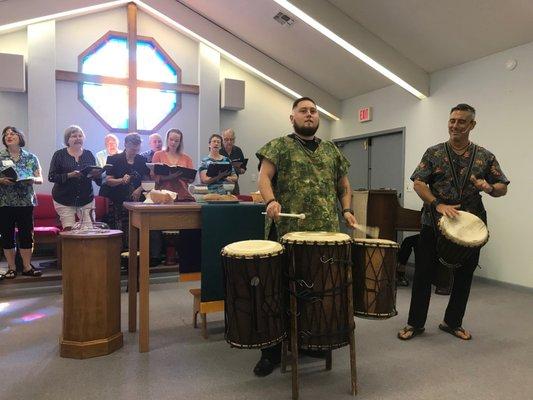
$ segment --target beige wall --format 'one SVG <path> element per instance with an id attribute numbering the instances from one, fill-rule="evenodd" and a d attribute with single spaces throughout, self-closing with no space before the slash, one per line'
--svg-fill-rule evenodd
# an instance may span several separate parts
<path id="1" fill-rule="evenodd" d="M 16 126 L 27 134 L 28 124 L 28 114 L 27 93 L 4 92 L 0 91 L 0 130 L 7 126 Z M 0 35 L 0 53 L 17 54 L 24 55 L 25 60 L 27 60 L 27 37 L 26 28 L 12 33 Z"/>

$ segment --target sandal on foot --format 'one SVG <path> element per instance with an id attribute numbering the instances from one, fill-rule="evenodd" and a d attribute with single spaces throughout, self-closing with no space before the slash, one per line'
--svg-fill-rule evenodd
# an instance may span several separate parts
<path id="1" fill-rule="evenodd" d="M 418 335 L 422 334 L 425 330 L 425 328 L 417 328 L 410 326 L 405 326 L 403 329 L 398 332 L 397 337 L 401 340 L 409 340 L 413 338 Z M 412 333 L 408 336 L 402 336 L 408 333 Z"/>
<path id="2" fill-rule="evenodd" d="M 467 337 L 464 337 L 459 334 L 462 333 L 463 335 L 467 335 L 467 333 L 463 327 L 450 328 L 448 325 L 442 323 L 440 324 L 439 325 L 439 329 L 452 335 L 460 339 L 465 340 L 472 340 L 472 336 L 469 332 Z"/>
<path id="3" fill-rule="evenodd" d="M 42 272 L 38 270 L 37 270 L 32 266 L 29 270 L 25 271 L 22 272 L 22 275 L 27 276 L 38 277 L 42 275 Z"/>
<path id="4" fill-rule="evenodd" d="M 12 269 L 8 269 L 7 272 L 4 273 L 4 279 L 14 279 L 17 275 L 17 274 L 16 270 Z"/>

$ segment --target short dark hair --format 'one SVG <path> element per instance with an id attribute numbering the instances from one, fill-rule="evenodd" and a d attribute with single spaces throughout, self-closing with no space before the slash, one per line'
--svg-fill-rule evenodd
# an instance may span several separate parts
<path id="1" fill-rule="evenodd" d="M 454 107 L 450 110 L 450 114 L 454 112 L 455 111 L 466 111 L 471 113 L 473 118 L 475 118 L 476 112 L 475 108 L 465 103 L 460 103 Z"/>
<path id="2" fill-rule="evenodd" d="M 10 130 L 18 136 L 19 140 L 19 147 L 24 147 L 25 145 L 25 137 L 22 131 L 13 126 L 7 126 L 3 129 L 2 134 L 2 142 L 7 148 L 7 142 L 6 144 L 5 137 L 6 135 L 8 130 Z"/>
<path id="3" fill-rule="evenodd" d="M 171 133 L 175 133 L 179 135 L 180 137 L 180 143 L 176 151 L 179 153 L 182 151 L 183 145 L 183 134 L 179 129 L 175 128 L 172 128 L 168 130 L 166 134 L 166 143 L 165 141 L 166 149 L 165 149 L 168 153 L 168 140 Z"/>
<path id="4" fill-rule="evenodd" d="M 222 144 L 223 139 L 221 135 L 214 133 L 216 134 L 212 134 L 209 138 L 208 144 L 209 143 L 210 143 L 212 139 L 216 137 L 220 139 L 220 140 Z"/>
<path id="5" fill-rule="evenodd" d="M 134 145 L 138 145 L 142 143 L 142 141 L 141 137 L 138 133 L 134 132 L 127 134 L 124 139 L 124 144 L 130 143 Z"/>
<path id="6" fill-rule="evenodd" d="M 296 99 L 293 103 L 292 108 L 293 110 L 298 106 L 300 102 L 305 101 L 309 101 L 313 103 L 316 107 L 316 102 L 312 99 L 309 97 L 303 97 Z"/>

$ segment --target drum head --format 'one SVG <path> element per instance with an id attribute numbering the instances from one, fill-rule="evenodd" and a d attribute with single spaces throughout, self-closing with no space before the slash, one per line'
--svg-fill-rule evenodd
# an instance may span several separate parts
<path id="1" fill-rule="evenodd" d="M 307 243 L 330 244 L 348 243 L 352 241 L 351 240 L 350 236 L 346 234 L 337 232 L 329 232 L 321 231 L 317 232 L 309 231 L 304 231 L 300 232 L 291 232 L 284 235 L 281 239 L 282 243 Z"/>
<path id="2" fill-rule="evenodd" d="M 439 228 L 442 234 L 451 241 L 462 246 L 469 247 L 479 247 L 484 245 L 488 241 L 489 235 L 487 228 L 483 221 L 474 214 L 463 211 L 458 211 L 459 215 L 454 218 L 442 217 L 439 222 Z"/>
<path id="3" fill-rule="evenodd" d="M 399 244 L 395 242 L 390 240 L 384 239 L 361 238 L 355 238 L 353 239 L 352 239 L 354 244 L 359 246 L 368 247 L 388 247 L 399 248 Z"/>
<path id="4" fill-rule="evenodd" d="M 283 251 L 283 246 L 277 242 L 265 240 L 246 240 L 244 241 L 235 242 L 225 246 L 222 250 L 222 255 L 250 258 L 259 257 L 265 257 L 282 253 Z"/>

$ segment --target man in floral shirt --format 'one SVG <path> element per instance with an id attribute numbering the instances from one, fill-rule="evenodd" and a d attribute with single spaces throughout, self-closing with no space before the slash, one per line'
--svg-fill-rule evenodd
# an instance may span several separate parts
<path id="1" fill-rule="evenodd" d="M 459 209 L 475 214 L 486 223 L 487 219 L 480 192 L 496 197 L 504 196 L 507 192 L 507 186 L 510 182 L 503 173 L 495 156 L 489 151 L 470 142 L 469 137 L 470 131 L 476 126 L 475 109 L 467 104 L 459 104 L 451 109 L 448 125 L 450 140 L 428 148 L 411 177 L 414 182 L 414 189 L 424 202 L 424 210 L 422 216 L 422 228 L 419 241 L 408 322 L 408 325 L 398 332 L 398 339 L 407 340 L 423 332 L 430 303 L 432 270 L 436 264 L 437 222 L 442 215 L 452 218 L 457 217 Z M 454 271 L 454 283 L 443 323 L 439 325 L 440 329 L 464 340 L 470 340 L 472 335 L 461 326 L 466 308 L 473 276 L 479 260 L 479 249 L 461 266 Z"/>

